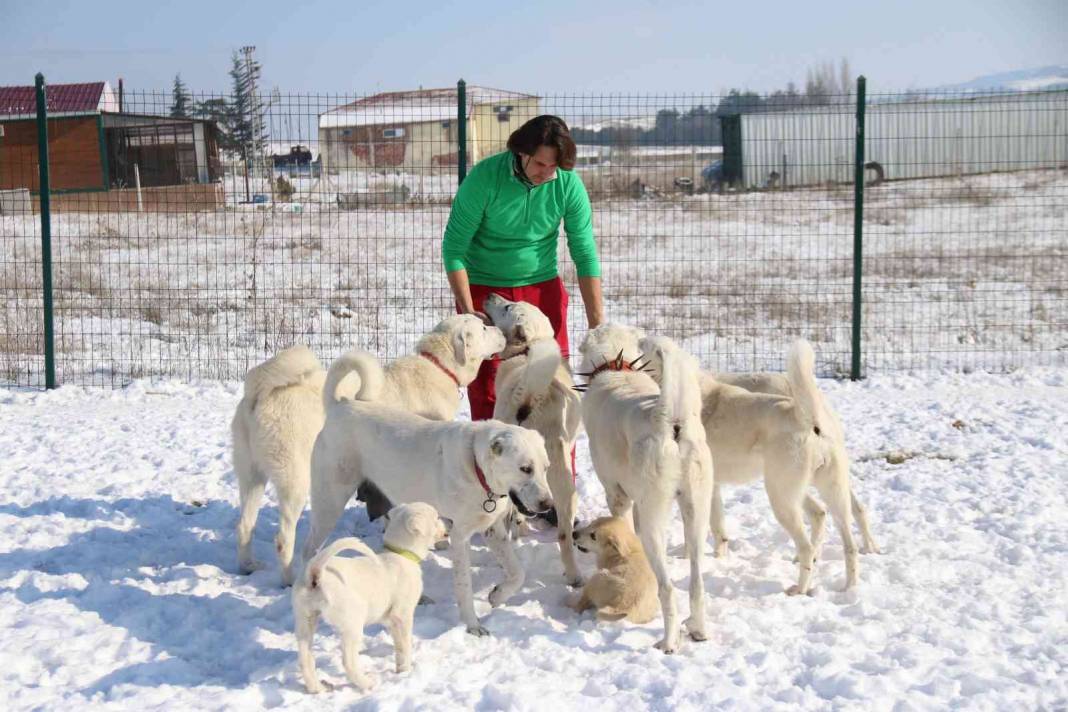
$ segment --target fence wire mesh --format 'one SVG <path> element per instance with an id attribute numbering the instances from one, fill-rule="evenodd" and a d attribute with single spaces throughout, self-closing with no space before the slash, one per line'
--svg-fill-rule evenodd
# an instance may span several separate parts
<path id="1" fill-rule="evenodd" d="M 388 359 L 409 352 L 418 338 L 454 309 L 439 255 L 460 161 L 457 88 L 360 96 L 265 93 L 246 97 L 129 91 L 102 111 L 53 113 L 49 121 L 58 382 L 114 386 L 142 377 L 233 379 L 288 344 L 307 343 L 325 360 L 358 346 Z M 713 370 L 779 369 L 791 338 L 812 340 L 824 376 L 849 373 L 853 275 L 855 96 L 539 95 L 466 86 L 466 166 L 502 150 L 512 130 L 539 113 L 559 114 L 573 127 L 580 173 L 592 200 L 608 317 L 677 338 Z M 1008 369 L 1029 364 L 1065 364 L 1068 273 L 1068 91 L 1008 95 L 868 95 L 864 214 L 863 366 L 868 372 L 922 367 Z M 11 113 L 0 105 L 0 238 L 4 308 L 0 336 L 0 379 L 35 387 L 44 383 L 36 139 L 32 113 Z M 586 327 L 564 241 L 560 241 L 561 274 L 573 292 L 570 328 L 575 341 Z"/>

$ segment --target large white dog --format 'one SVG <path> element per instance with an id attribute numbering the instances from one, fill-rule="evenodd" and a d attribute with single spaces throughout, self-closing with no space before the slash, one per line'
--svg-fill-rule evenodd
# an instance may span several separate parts
<path id="1" fill-rule="evenodd" d="M 739 387 L 751 392 L 792 397 L 793 391 L 789 380 L 785 374 L 769 372 L 747 373 L 718 373 L 711 377 L 721 384 Z M 820 421 L 831 425 L 823 430 L 834 443 L 829 455 L 830 461 L 824 465 L 831 471 L 848 474 L 850 466 L 841 420 L 824 394 L 820 391 L 819 403 L 822 413 Z M 726 533 L 721 494 L 719 490 L 722 484 L 733 484 L 725 479 L 721 482 L 718 478 L 714 488 L 711 518 L 711 527 L 716 540 L 716 556 L 722 556 L 727 552 L 728 539 Z M 862 538 L 860 553 L 880 553 L 879 548 L 871 532 L 867 509 L 850 486 L 850 497 L 851 509 Z M 824 539 L 825 508 L 814 498 L 806 492 L 804 506 L 812 528 L 811 537 L 817 559 Z"/>
<path id="2" fill-rule="evenodd" d="M 710 521 L 717 543 L 717 556 L 725 553 L 727 540 L 723 525 L 722 502 L 719 492 L 720 485 L 746 483 L 762 477 L 775 517 L 795 542 L 799 566 L 798 582 L 786 590 L 788 594 L 809 593 L 815 556 L 823 542 L 825 511 L 807 491 L 813 485 L 826 502 L 842 538 L 845 557 L 846 589 L 855 585 L 858 577 L 858 552 L 851 529 L 853 503 L 863 516 L 863 509 L 852 494 L 842 427 L 820 393 L 814 375 L 814 355 L 808 343 L 799 339 L 788 352 L 786 378 L 756 374 L 737 374 L 734 380 L 754 387 L 788 391 L 790 395 L 760 393 L 724 383 L 707 373 L 700 373 L 702 417 L 717 475 Z M 875 549 L 865 516 L 859 518 L 866 547 Z M 812 536 L 804 528 L 803 513 L 808 512 L 812 528 Z M 654 354 L 649 364 L 659 379 L 660 366 Z"/>
<path id="3" fill-rule="evenodd" d="M 267 481 L 273 485 L 279 501 L 280 521 L 275 543 L 285 586 L 294 582 L 293 556 L 296 525 L 308 499 L 310 458 L 313 443 L 324 422 L 322 390 L 326 375 L 315 355 L 304 345 L 287 349 L 247 373 L 243 396 L 232 419 L 233 461 L 239 487 L 241 513 L 237 528 L 239 570 L 246 573 L 262 566 L 253 559 L 250 544 Z M 460 403 L 459 387 L 473 381 L 482 362 L 505 347 L 503 333 L 472 315 L 447 317 L 417 343 L 416 354 L 397 359 L 383 372 L 376 362 L 367 378 L 378 378 L 372 387 L 376 398 L 435 420 L 453 420 Z M 351 396 L 358 384 L 354 377 L 339 384 L 342 395 Z"/>
<path id="4" fill-rule="evenodd" d="M 483 308 L 494 324 L 503 330 L 507 343 L 501 358 L 495 381 L 496 401 L 493 415 L 495 419 L 533 429 L 544 437 L 550 464 L 547 478 L 557 513 L 558 541 L 567 582 L 576 587 L 582 580 L 575 559 L 572 537 L 574 518 L 577 511 L 577 494 L 571 460 L 571 453 L 581 425 L 581 400 L 573 389 L 574 383 L 562 356 L 549 319 L 537 307 L 525 302 L 514 302 L 492 293 L 483 303 Z"/>
<path id="5" fill-rule="evenodd" d="M 311 485 L 312 525 L 303 553 L 308 560 L 333 529 L 349 499 L 364 480 L 371 481 L 394 503 L 421 501 L 432 504 L 442 516 L 453 520 L 450 535 L 456 596 L 462 620 L 473 635 L 488 634 L 474 612 L 468 542 L 474 532 L 487 532 L 487 542 L 502 565 L 507 577 L 490 593 L 490 602 L 496 607 L 521 587 L 525 575 L 508 536 L 497 536 L 496 521 L 510 510 L 502 501 L 507 498 L 526 515 L 548 510 L 552 503 L 546 480 L 548 461 L 543 438 L 535 431 L 493 420 L 476 422 L 437 422 L 366 399 L 365 389 L 376 381 L 371 371 L 353 400 L 335 401 L 333 388 L 361 363 L 367 366 L 376 362 L 369 355 L 353 352 L 341 357 L 330 366 L 323 392 L 328 418 L 313 447 Z"/>
<path id="6" fill-rule="evenodd" d="M 581 347 L 584 371 L 590 375 L 582 410 L 594 467 L 605 489 L 609 508 L 614 516 L 630 517 L 632 506 L 635 511 L 639 538 L 656 576 L 665 629 L 663 638 L 656 646 L 669 653 L 678 650 L 679 629 L 672 582 L 667 567 L 666 538 L 672 503 L 678 500 L 684 523 L 685 543 L 690 562 L 690 615 L 685 624 L 693 640 L 705 640 L 704 587 L 701 572 L 713 480 L 712 462 L 701 423 L 697 362 L 668 339 L 648 340 L 642 345 L 660 360 L 662 376 L 661 386 L 636 366 L 642 355 L 637 329 L 605 323 L 589 333 Z"/>

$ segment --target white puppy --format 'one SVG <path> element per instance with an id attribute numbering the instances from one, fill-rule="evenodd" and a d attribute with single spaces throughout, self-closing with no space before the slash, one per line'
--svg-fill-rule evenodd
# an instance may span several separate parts
<path id="1" fill-rule="evenodd" d="M 710 520 L 717 542 L 717 554 L 725 554 L 727 542 L 722 520 L 722 504 L 717 485 L 746 483 L 762 477 L 775 517 L 795 542 L 799 565 L 798 581 L 786 591 L 791 595 L 810 592 L 813 563 L 823 540 L 825 510 L 806 491 L 814 485 L 829 507 L 843 541 L 847 589 L 855 585 L 858 577 L 858 551 L 852 535 L 851 488 L 841 424 L 825 406 L 814 377 L 814 354 L 806 341 L 797 341 L 788 352 L 786 381 L 790 396 L 757 393 L 719 382 L 710 374 L 701 373 L 702 418 L 716 470 L 716 485 Z M 738 376 L 739 381 L 771 388 L 783 386 L 779 379 Z M 804 530 L 803 517 L 806 510 L 812 525 L 812 537 Z M 660 373 L 656 357 L 649 361 L 655 375 Z"/>
<path id="2" fill-rule="evenodd" d="M 444 527 L 433 507 L 423 502 L 399 505 L 392 510 L 384 535 L 384 552 L 378 555 L 357 538 L 343 538 L 329 545 L 309 562 L 304 575 L 291 592 L 300 670 L 308 692 L 315 693 L 322 691 L 311 649 L 314 634 L 320 615 L 338 631 L 342 639 L 343 664 L 349 680 L 365 691 L 373 685 L 372 680 L 360 670 L 358 655 L 362 647 L 364 627 L 383 622 L 389 629 L 395 648 L 396 672 L 401 673 L 410 670 L 414 612 L 423 589 L 421 562 L 434 542 L 444 534 Z M 335 557 L 338 553 L 351 549 L 364 555 L 358 559 Z"/>
<path id="3" fill-rule="evenodd" d="M 575 560 L 572 538 L 573 524 L 577 509 L 577 494 L 570 455 L 581 426 L 581 403 L 548 319 L 537 307 L 528 303 L 511 301 L 492 293 L 483 303 L 484 311 L 505 335 L 507 344 L 502 354 L 495 381 L 496 401 L 493 415 L 495 419 L 533 429 L 544 437 L 550 464 L 547 478 L 557 513 L 558 540 L 567 582 L 575 587 L 583 582 Z"/>
<path id="4" fill-rule="evenodd" d="M 666 538 L 672 503 L 678 501 L 683 519 L 686 546 L 691 565 L 690 588 L 690 617 L 684 622 L 693 640 L 705 640 L 704 590 L 701 569 L 713 480 L 712 466 L 700 420 L 700 408 L 696 361 L 666 338 L 645 344 L 662 362 L 663 378 L 659 388 L 649 375 L 635 368 L 642 355 L 638 348 L 638 330 L 605 323 L 589 333 L 581 347 L 583 370 L 590 376 L 582 409 L 594 467 L 605 489 L 612 516 L 630 517 L 632 506 L 636 511 L 637 532 L 656 577 L 665 626 L 664 637 L 656 646 L 668 653 L 678 649 L 679 631 L 672 584 L 667 568 Z"/>
<path id="5" fill-rule="evenodd" d="M 552 504 L 545 477 L 548 463 L 543 437 L 535 431 L 494 421 L 438 423 L 380 403 L 364 401 L 363 385 L 353 401 L 334 401 L 332 387 L 352 371 L 356 362 L 372 363 L 365 354 L 353 352 L 341 357 L 330 366 L 324 390 L 328 418 L 313 447 L 311 500 L 312 526 L 304 549 L 306 558 L 314 552 L 334 527 L 348 500 L 363 481 L 371 481 L 393 502 L 425 501 L 436 507 L 439 513 L 453 522 L 450 534 L 456 595 L 462 620 L 472 634 L 487 635 L 474 612 L 468 543 L 472 533 L 489 531 L 509 510 L 502 501 L 507 497 L 526 515 L 548 510 Z M 486 534 L 489 545 L 505 569 L 506 579 L 489 594 L 492 605 L 500 605 L 522 585 L 524 574 L 508 537 L 495 537 L 496 528 Z"/>
<path id="6" fill-rule="evenodd" d="M 244 395 L 236 410 L 232 423 L 234 466 L 239 486 L 241 515 L 237 528 L 239 569 L 246 574 L 261 566 L 252 559 L 250 543 L 267 481 L 271 483 L 279 500 L 280 522 L 275 542 L 284 586 L 293 583 L 293 555 L 296 525 L 308 499 L 310 457 L 312 446 L 324 420 L 322 389 L 326 374 L 312 352 L 306 346 L 294 346 L 249 371 L 245 381 Z M 383 371 L 375 361 L 372 373 L 379 379 L 373 385 L 375 398 L 434 419 L 453 420 L 461 402 L 458 388 L 473 381 L 483 360 L 504 349 L 504 335 L 474 315 L 448 316 L 418 342 L 415 355 L 399 358 Z M 353 378 L 339 384 L 343 395 L 351 396 L 359 384 Z M 389 507 L 387 503 L 376 503 L 383 514 Z"/>

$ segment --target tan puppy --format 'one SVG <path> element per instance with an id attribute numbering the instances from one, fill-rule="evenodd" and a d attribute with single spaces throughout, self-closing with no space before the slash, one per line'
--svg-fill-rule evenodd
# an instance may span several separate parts
<path id="1" fill-rule="evenodd" d="M 583 587 L 580 598 L 571 606 L 578 614 L 592 607 L 596 609 L 598 620 L 611 621 L 624 619 L 633 623 L 647 623 L 656 616 L 659 606 L 656 577 L 645 555 L 640 541 L 623 518 L 616 517 L 602 517 L 574 532 L 575 545 L 582 552 L 596 552 L 598 570 Z"/>

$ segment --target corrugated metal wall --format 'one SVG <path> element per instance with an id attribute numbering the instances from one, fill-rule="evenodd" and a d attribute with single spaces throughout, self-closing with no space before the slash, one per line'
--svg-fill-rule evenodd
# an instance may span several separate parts
<path id="1" fill-rule="evenodd" d="M 1033 94 L 869 104 L 866 111 L 866 160 L 881 163 L 886 180 L 919 178 L 1062 166 L 1068 164 L 1068 91 Z M 855 106 L 845 102 L 839 105 L 779 113 L 748 114 L 742 115 L 743 181 L 746 188 L 763 188 L 778 181 L 789 187 L 851 181 L 855 127 Z"/>

